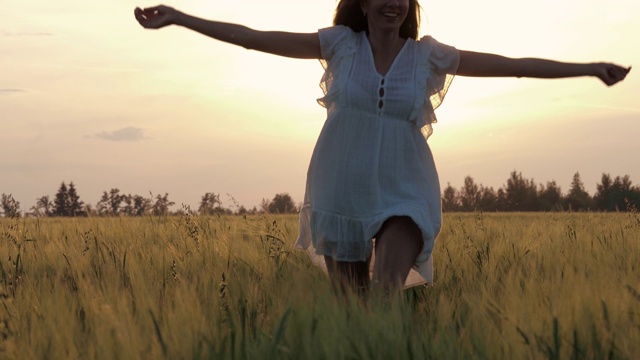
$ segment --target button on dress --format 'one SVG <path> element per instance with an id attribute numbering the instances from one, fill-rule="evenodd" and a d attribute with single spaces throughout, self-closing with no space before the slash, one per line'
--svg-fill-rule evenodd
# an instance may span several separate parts
<path id="1" fill-rule="evenodd" d="M 411 38 L 406 41 L 386 74 L 379 74 L 376 69 L 371 48 L 365 32 L 356 33 L 346 26 L 335 26 L 318 31 L 325 71 L 320 84 L 325 96 L 317 100 L 327 110 L 327 118 L 320 134 L 309 165 L 304 202 L 300 214 L 300 232 L 296 247 L 308 250 L 313 261 L 324 268 L 324 254 L 338 261 L 365 261 L 372 255 L 375 235 L 387 219 L 394 216 L 409 216 L 422 231 L 423 247 L 405 284 L 408 287 L 434 281 L 431 254 L 442 223 L 440 186 L 434 161 L 426 139 L 431 133 L 431 124 L 436 121 L 434 110 L 440 105 L 458 67 L 459 53 L 455 48 L 440 43 L 428 35 L 417 41 Z"/>

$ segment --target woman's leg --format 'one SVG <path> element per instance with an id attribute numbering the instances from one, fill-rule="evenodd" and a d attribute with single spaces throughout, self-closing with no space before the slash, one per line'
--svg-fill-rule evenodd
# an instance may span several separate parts
<path id="1" fill-rule="evenodd" d="M 376 236 L 375 247 L 374 282 L 380 285 L 384 291 L 398 290 L 402 289 L 403 285 L 423 246 L 422 232 L 410 217 L 405 216 L 388 218 Z"/>
<path id="2" fill-rule="evenodd" d="M 370 258 L 366 261 L 350 262 L 336 261 L 329 256 L 324 256 L 329 276 L 335 289 L 345 293 L 349 291 L 352 291 L 363 297 L 368 291 L 370 282 L 369 275 L 369 268 Z"/>

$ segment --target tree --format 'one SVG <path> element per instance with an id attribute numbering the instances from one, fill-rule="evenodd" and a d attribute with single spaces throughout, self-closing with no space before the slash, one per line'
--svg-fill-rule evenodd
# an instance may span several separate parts
<path id="1" fill-rule="evenodd" d="M 596 184 L 596 192 L 593 198 L 593 202 L 595 209 L 603 211 L 615 211 L 615 204 L 613 182 L 611 178 L 610 174 L 603 173 L 601 179 L 600 183 Z"/>
<path id="2" fill-rule="evenodd" d="M 539 210 L 546 211 L 558 211 L 562 210 L 562 193 L 560 188 L 555 181 L 550 181 L 546 183 L 546 187 L 541 184 L 540 189 L 538 193 L 539 203 Z"/>
<path id="3" fill-rule="evenodd" d="M 443 211 L 448 212 L 454 212 L 460 210 L 460 206 L 458 201 L 458 197 L 457 190 L 452 187 L 449 182 L 444 190 L 442 200 L 442 205 Z"/>
<path id="4" fill-rule="evenodd" d="M 225 210 L 221 207 L 222 203 L 219 196 L 221 195 L 209 192 L 202 196 L 198 211 L 202 215 L 212 215 L 218 213 L 225 213 Z"/>
<path id="5" fill-rule="evenodd" d="M 46 195 L 36 199 L 36 204 L 33 208 L 34 212 L 36 216 L 40 216 L 49 217 L 53 215 L 53 211 L 55 207 L 55 203 L 51 201 L 49 196 Z"/>
<path id="6" fill-rule="evenodd" d="M 127 195 L 122 195 L 122 201 L 124 204 L 121 208 L 120 210 L 121 214 L 125 215 L 126 216 L 134 216 L 134 214 L 133 197 L 129 194 Z"/>
<path id="7" fill-rule="evenodd" d="M 83 212 L 88 216 L 95 216 L 99 215 L 96 209 L 90 204 L 85 204 L 84 207 Z"/>
<path id="8" fill-rule="evenodd" d="M 70 216 L 70 200 L 67 185 L 63 182 L 62 182 L 55 196 L 54 202 L 54 206 L 53 215 L 56 216 Z"/>
<path id="9" fill-rule="evenodd" d="M 268 213 L 276 214 L 280 214 L 293 213 L 297 212 L 298 210 L 291 196 L 287 193 L 281 193 L 275 195 L 272 201 L 267 206 Z"/>
<path id="10" fill-rule="evenodd" d="M 124 203 L 124 205 L 120 207 L 119 212 L 126 216 L 143 216 L 149 213 L 151 206 L 152 200 L 139 195 L 126 194 L 128 195 L 120 195 L 121 199 L 121 203 Z"/>
<path id="11" fill-rule="evenodd" d="M 524 178 L 521 173 L 514 171 L 510 175 L 510 177 L 507 181 L 506 189 L 505 190 L 506 210 L 513 211 L 537 211 L 537 187 L 533 179 L 529 180 Z"/>
<path id="12" fill-rule="evenodd" d="M 165 193 L 164 197 L 158 194 L 157 196 L 156 194 L 156 199 L 152 206 L 152 211 L 154 215 L 159 216 L 165 216 L 169 214 L 169 207 L 175 205 L 175 202 L 169 201 L 168 198 L 168 193 Z"/>
<path id="13" fill-rule="evenodd" d="M 84 208 L 84 203 L 80 199 L 78 195 L 73 182 L 70 182 L 67 193 L 68 195 L 68 212 L 67 216 L 88 216 Z"/>
<path id="14" fill-rule="evenodd" d="M 104 216 L 118 216 L 122 210 L 120 208 L 123 201 L 124 196 L 120 194 L 120 190 L 116 188 L 112 188 L 108 193 L 105 190 L 100 200 L 97 205 L 98 214 Z"/>
<path id="15" fill-rule="evenodd" d="M 244 215 L 248 214 L 248 210 L 242 205 L 240 205 L 236 211 L 235 214 L 238 215 Z"/>
<path id="16" fill-rule="evenodd" d="M 486 211 L 496 211 L 500 210 L 501 203 L 498 196 L 493 188 L 489 186 L 489 188 L 481 186 L 480 193 L 480 199 L 477 205 L 477 210 Z"/>
<path id="17" fill-rule="evenodd" d="M 260 206 L 260 210 L 256 213 L 268 213 L 269 211 L 269 206 L 271 202 L 268 199 L 264 198 L 261 201 Z"/>
<path id="18" fill-rule="evenodd" d="M 640 202 L 640 188 L 634 187 L 628 175 L 622 177 L 618 176 L 613 180 L 609 174 L 602 174 L 601 182 L 597 186 L 597 191 L 593 198 L 594 207 L 598 210 L 605 211 L 625 211 L 630 204 L 637 207 Z"/>
<path id="19" fill-rule="evenodd" d="M 481 199 L 481 188 L 475 182 L 471 176 L 466 176 L 464 180 L 464 184 L 460 191 L 460 204 L 463 211 L 476 211 L 479 203 Z"/>
<path id="20" fill-rule="evenodd" d="M 7 218 L 17 218 L 21 217 L 20 203 L 13 198 L 12 194 L 7 195 L 3 193 L 0 198 L 0 205 L 2 208 L 3 216 Z"/>
<path id="21" fill-rule="evenodd" d="M 147 214 L 151 208 L 152 203 L 152 199 L 149 199 L 139 195 L 134 195 L 133 198 L 133 210 L 134 216 L 143 216 Z"/>
<path id="22" fill-rule="evenodd" d="M 590 209 L 592 200 L 589 194 L 585 191 L 583 182 L 582 181 L 579 172 L 576 172 L 573 177 L 570 190 L 565 200 L 567 205 L 568 209 L 572 211 L 587 211 Z"/>

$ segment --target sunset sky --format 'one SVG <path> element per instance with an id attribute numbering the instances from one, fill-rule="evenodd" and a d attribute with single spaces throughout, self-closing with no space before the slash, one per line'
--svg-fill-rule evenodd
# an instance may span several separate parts
<path id="1" fill-rule="evenodd" d="M 25 211 L 35 204 L 36 197 L 55 194 L 61 182 L 73 181 L 83 202 L 95 205 L 103 191 L 115 188 L 126 194 L 169 193 L 170 200 L 197 208 L 201 196 L 207 192 L 221 193 L 226 206 L 232 205 L 226 194 L 230 194 L 241 204 L 252 207 L 280 192 L 288 192 L 297 203 L 302 200 L 309 157 L 325 118 L 325 110 L 315 102 L 322 94 L 318 84 L 323 71 L 318 61 L 287 59 L 228 45 L 178 27 L 153 31 L 141 28 L 134 19 L 133 9 L 157 4 L 125 0 L 91 1 L 0 0 L 0 193 L 11 193 Z M 608 88 L 594 78 L 552 80 L 456 78 L 438 114 L 439 121 L 429 142 L 436 159 L 442 185 L 461 186 L 466 175 L 487 186 L 501 187 L 514 169 L 542 184 L 554 178 L 566 193 L 573 174 L 579 170 L 588 191 L 593 194 L 603 171 L 614 176 L 628 174 L 637 186 L 640 180 L 640 0 L 540 0 L 536 1 L 488 0 L 432 1 L 421 2 L 424 12 L 421 32 L 460 49 L 497 53 L 513 57 L 541 57 L 574 62 L 609 61 L 636 67 L 624 82 Z M 206 18 L 244 24 L 257 29 L 309 32 L 331 25 L 335 0 L 245 0 L 241 1 L 185 0 L 164 2 L 183 11 Z"/>

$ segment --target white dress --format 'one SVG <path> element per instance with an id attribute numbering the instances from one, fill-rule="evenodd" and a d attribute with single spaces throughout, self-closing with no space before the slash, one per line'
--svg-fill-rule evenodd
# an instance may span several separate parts
<path id="1" fill-rule="evenodd" d="M 417 41 L 409 37 L 385 76 L 380 75 L 376 70 L 370 45 L 365 32 L 355 33 L 349 28 L 342 25 L 319 30 L 319 35 L 325 71 L 321 84 L 325 96 L 317 101 L 327 109 L 327 118 L 314 150 L 308 171 L 305 197 L 300 214 L 300 234 L 295 247 L 309 250 L 312 260 L 320 266 L 325 266 L 323 255 L 328 255 L 338 261 L 365 261 L 373 252 L 373 238 L 387 219 L 393 216 L 409 216 L 421 229 L 424 244 L 404 287 L 417 285 L 433 281 L 431 255 L 436 237 L 441 229 L 441 199 L 439 182 L 434 162 L 426 138 L 431 134 L 431 124 L 436 120 L 434 110 L 441 102 L 458 66 L 459 54 L 455 48 L 440 43 L 428 36 Z"/>

